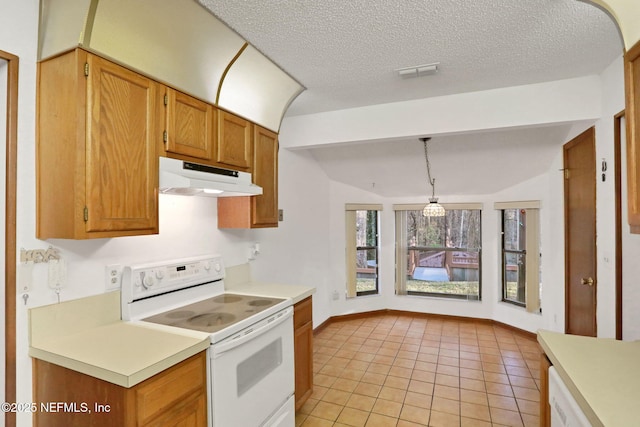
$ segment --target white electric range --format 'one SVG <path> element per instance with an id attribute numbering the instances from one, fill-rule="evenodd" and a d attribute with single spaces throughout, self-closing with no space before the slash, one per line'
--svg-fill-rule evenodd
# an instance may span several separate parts
<path id="1" fill-rule="evenodd" d="M 221 257 L 212 255 L 205 256 L 128 266 L 124 269 L 121 290 L 122 320 L 148 322 L 210 333 L 211 343 L 208 354 L 209 425 L 213 427 L 256 427 L 267 426 L 290 427 L 295 424 L 294 391 L 293 309 L 290 300 L 224 292 L 224 265 Z"/>

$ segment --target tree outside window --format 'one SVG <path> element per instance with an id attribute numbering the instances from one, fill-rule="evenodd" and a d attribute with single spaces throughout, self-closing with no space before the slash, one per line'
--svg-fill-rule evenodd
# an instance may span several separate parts
<path id="1" fill-rule="evenodd" d="M 400 204 L 396 209 L 398 248 L 398 266 L 402 265 L 406 267 L 397 273 L 397 290 L 399 294 L 431 296 L 477 300 L 481 300 L 481 209 L 462 209 L 448 208 L 444 217 L 424 217 L 421 209 L 403 209 Z"/>

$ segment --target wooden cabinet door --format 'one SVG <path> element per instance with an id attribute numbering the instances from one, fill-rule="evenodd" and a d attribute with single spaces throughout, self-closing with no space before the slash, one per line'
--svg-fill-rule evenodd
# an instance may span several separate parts
<path id="1" fill-rule="evenodd" d="M 628 198 L 628 220 L 631 233 L 640 234 L 640 42 L 638 42 L 626 53 L 624 58 L 625 66 L 626 109 L 625 113 L 627 128 L 627 166 Z"/>
<path id="2" fill-rule="evenodd" d="M 207 160 L 211 160 L 214 142 L 214 106 L 167 87 L 165 100 L 166 110 L 166 151 Z"/>
<path id="3" fill-rule="evenodd" d="M 157 161 L 155 142 L 158 135 L 156 107 L 157 103 L 157 83 L 93 55 L 88 55 L 86 179 L 86 198 L 85 219 L 87 232 L 144 230 L 157 229 Z"/>
<path id="4" fill-rule="evenodd" d="M 253 179 L 254 183 L 262 187 L 264 191 L 262 195 L 254 196 L 252 208 L 252 226 L 257 227 L 278 227 L 278 138 L 277 134 L 255 125 L 254 140 L 254 148 Z"/>
<path id="5" fill-rule="evenodd" d="M 251 122 L 224 111 L 218 111 L 218 138 L 216 151 L 215 162 L 243 171 L 251 171 L 253 153 L 252 126 Z"/>
<path id="6" fill-rule="evenodd" d="M 303 405 L 313 392 L 313 340 L 312 317 L 312 297 L 308 297 L 294 306 L 294 343 L 295 377 L 295 409 L 297 410 Z"/>
<path id="7" fill-rule="evenodd" d="M 195 427 L 199 426 L 203 427 L 207 425 L 207 408 L 205 395 L 199 395 L 197 399 L 191 399 L 167 410 L 167 413 L 154 420 L 142 425 L 145 427 Z"/>
<path id="8" fill-rule="evenodd" d="M 552 365 L 546 355 L 542 352 L 540 360 L 540 398 L 539 402 L 540 406 L 539 412 L 540 420 L 540 427 L 551 427 L 551 411 L 549 401 L 549 369 Z"/>

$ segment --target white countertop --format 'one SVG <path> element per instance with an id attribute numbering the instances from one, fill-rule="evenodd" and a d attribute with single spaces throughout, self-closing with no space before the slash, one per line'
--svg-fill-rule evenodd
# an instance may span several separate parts
<path id="1" fill-rule="evenodd" d="M 141 322 L 124 322 L 120 320 L 120 295 L 118 291 L 47 306 L 30 309 L 30 356 L 61 366 L 125 387 L 130 387 L 208 348 L 210 344 L 209 334 L 201 332 L 168 327 Z"/>
<path id="2" fill-rule="evenodd" d="M 260 296 L 290 299 L 292 305 L 297 303 L 312 295 L 315 291 L 315 288 L 304 287 L 302 286 L 281 284 L 254 282 L 227 287 L 227 292 L 255 295 Z"/>
<path id="3" fill-rule="evenodd" d="M 538 334 L 538 341 L 565 384 L 593 426 L 619 427 L 637 425 L 640 415 L 640 370 L 638 366 L 640 362 L 640 342 L 629 342 L 607 339 L 569 335 L 541 330 Z"/>
<path id="4" fill-rule="evenodd" d="M 125 322 L 120 319 L 120 292 L 110 292 L 94 296 L 36 308 L 29 310 L 30 328 L 30 356 L 92 376 L 125 387 L 130 387 L 208 348 L 210 344 L 210 337 L 208 333 L 143 322 Z M 231 292 L 288 299 L 294 304 L 306 298 L 315 292 L 315 288 L 283 284 L 250 282 L 248 264 L 231 269 L 230 283 L 225 278 L 226 291 Z"/>
<path id="5" fill-rule="evenodd" d="M 315 293 L 315 288 L 307 286 L 253 281 L 251 277 L 250 265 L 247 263 L 227 268 L 225 275 L 225 288 L 226 292 L 249 294 L 261 296 L 290 299 L 293 305 L 301 301 Z"/>

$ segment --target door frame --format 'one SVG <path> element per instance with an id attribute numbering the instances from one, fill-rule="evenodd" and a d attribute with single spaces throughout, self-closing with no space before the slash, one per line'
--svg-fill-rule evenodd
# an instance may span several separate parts
<path id="1" fill-rule="evenodd" d="M 18 85 L 19 65 L 19 58 L 13 54 L 0 50 L 0 59 L 7 61 L 7 103 L 6 126 L 6 170 L 5 183 L 6 187 L 5 208 L 5 358 L 5 402 L 16 402 L 16 264 L 16 196 L 17 188 L 16 184 L 17 174 Z M 7 427 L 16 427 L 16 413 L 5 412 L 5 423 Z"/>
<path id="2" fill-rule="evenodd" d="M 622 274 L 623 269 L 622 252 L 622 173 L 621 169 L 622 165 L 622 156 L 621 151 L 622 143 L 621 139 L 622 127 L 622 120 L 625 116 L 625 109 L 614 116 L 614 169 L 615 191 L 615 275 L 615 310 L 616 340 L 622 340 L 623 334 L 623 297 Z"/>

